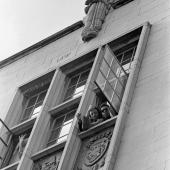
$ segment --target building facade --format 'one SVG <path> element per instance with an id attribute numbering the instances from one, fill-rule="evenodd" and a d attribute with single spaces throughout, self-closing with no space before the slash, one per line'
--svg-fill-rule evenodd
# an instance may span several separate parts
<path id="1" fill-rule="evenodd" d="M 170 127 L 169 101 L 170 81 L 169 53 L 170 35 L 170 0 L 116 0 L 111 5 L 108 12 L 101 29 L 95 38 L 87 36 L 83 41 L 81 35 L 84 26 L 82 20 L 24 50 L 0 62 L 0 115 L 1 119 L 0 144 L 0 169 L 5 170 L 112 170 L 122 170 L 126 169 L 131 170 L 170 170 L 170 151 L 169 147 L 170 137 L 169 131 Z"/>

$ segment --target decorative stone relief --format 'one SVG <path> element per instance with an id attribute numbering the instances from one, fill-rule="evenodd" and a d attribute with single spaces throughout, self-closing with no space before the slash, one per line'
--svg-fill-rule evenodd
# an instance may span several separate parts
<path id="1" fill-rule="evenodd" d="M 84 21 L 85 26 L 84 27 L 81 36 L 82 34 L 82 39 L 84 42 L 88 41 L 97 36 L 98 32 L 102 29 L 102 25 L 105 19 L 105 18 L 109 11 L 111 7 L 111 2 L 114 0 L 86 0 L 85 5 L 88 5 L 85 8 L 85 13 L 87 14 L 83 21 Z"/>
<path id="2" fill-rule="evenodd" d="M 60 160 L 60 159 L 62 152 L 61 152 L 54 154 L 44 158 L 39 159 L 41 160 L 36 161 L 34 165 L 32 170 L 57 170 Z"/>
<path id="3" fill-rule="evenodd" d="M 78 156 L 77 162 L 75 167 L 74 170 L 98 170 L 102 167 L 103 167 L 105 163 L 105 159 L 107 151 L 110 141 L 112 134 L 112 130 L 114 129 L 109 129 L 92 137 L 91 138 L 84 141 L 83 140 L 82 146 L 80 152 Z"/>

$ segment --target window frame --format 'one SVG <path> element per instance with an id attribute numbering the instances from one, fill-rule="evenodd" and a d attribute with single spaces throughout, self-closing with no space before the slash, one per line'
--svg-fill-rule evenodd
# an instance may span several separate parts
<path id="1" fill-rule="evenodd" d="M 61 141 L 63 142 L 60 142 L 58 143 L 58 140 L 63 137 L 66 136 L 68 137 L 69 133 L 65 135 L 60 137 L 60 135 L 61 131 L 64 126 L 65 120 L 67 116 L 70 112 L 75 111 L 74 114 L 73 118 L 71 122 L 72 123 L 68 123 L 66 124 L 71 124 L 71 127 L 78 107 L 78 103 L 73 103 L 75 104 L 68 106 L 70 105 L 66 105 L 65 108 L 64 108 L 61 110 L 55 113 L 55 111 L 53 114 L 51 118 L 51 126 L 49 130 L 49 137 L 48 135 L 47 139 L 48 137 L 47 144 L 46 143 L 47 147 L 49 147 L 53 145 L 57 145 L 61 143 L 67 142 L 65 141 L 68 139 Z M 60 117 L 64 117 L 64 118 L 61 125 L 54 129 L 55 124 L 58 118 L 59 119 Z M 51 141 L 50 140 L 50 139 L 52 132 L 56 130 L 57 129 L 59 129 L 59 131 L 56 138 Z M 69 132 L 71 128 L 70 126 L 69 130 Z M 53 142 L 52 143 L 52 144 L 49 143 Z M 62 113 L 65 112 L 64 114 Z M 69 108 L 71 109 L 68 109 Z"/>

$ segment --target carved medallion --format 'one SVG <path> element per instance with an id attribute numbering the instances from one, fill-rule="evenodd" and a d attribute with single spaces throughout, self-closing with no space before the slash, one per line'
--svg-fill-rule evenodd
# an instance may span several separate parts
<path id="1" fill-rule="evenodd" d="M 77 163 L 74 170 L 98 170 L 103 167 L 104 167 L 105 163 L 106 154 L 109 146 L 112 135 L 112 133 L 113 129 L 111 128 L 108 129 L 100 133 L 96 134 L 88 139 L 84 140 L 77 160 Z"/>
<path id="2" fill-rule="evenodd" d="M 101 159 L 105 153 L 108 147 L 109 142 L 108 138 L 104 138 L 100 139 L 94 142 L 90 147 L 87 153 L 85 159 L 85 163 L 83 163 L 87 166 L 91 166 L 93 165 Z"/>
<path id="3" fill-rule="evenodd" d="M 38 161 L 34 164 L 33 170 L 57 170 L 59 163 L 61 155 L 60 153 L 58 154 L 49 156 L 43 159 L 43 158 Z"/>

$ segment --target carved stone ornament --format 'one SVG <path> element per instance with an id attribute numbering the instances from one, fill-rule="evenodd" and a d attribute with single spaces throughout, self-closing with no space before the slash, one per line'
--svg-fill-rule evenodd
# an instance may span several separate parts
<path id="1" fill-rule="evenodd" d="M 34 164 L 34 166 L 32 170 L 57 170 L 60 160 L 60 156 L 56 155 L 52 155 L 52 156 L 46 158 L 38 161 Z"/>
<path id="2" fill-rule="evenodd" d="M 84 27 L 81 35 L 84 42 L 88 41 L 97 36 L 98 32 L 102 29 L 102 25 L 111 7 L 111 4 L 113 0 L 86 0 L 85 5 L 88 5 L 85 8 L 85 13 L 87 14 L 83 21 L 85 26 Z"/>
<path id="3" fill-rule="evenodd" d="M 76 169 L 77 170 L 97 170 L 102 167 L 104 166 L 105 162 L 106 153 L 109 145 L 112 134 L 112 130 L 110 129 L 93 137 L 89 139 L 87 143 L 85 143 L 84 149 L 79 152 L 81 152 L 80 157 L 82 157 L 81 160 L 78 160 L 78 164 L 79 164 Z M 83 152 L 85 153 L 82 153 Z"/>
<path id="4" fill-rule="evenodd" d="M 104 139 L 100 139 L 94 142 L 90 147 L 87 153 L 85 159 L 85 163 L 83 163 L 87 166 L 91 166 L 95 164 L 100 158 L 102 158 L 106 151 L 108 147 L 109 142 L 108 138 L 102 138 Z"/>

